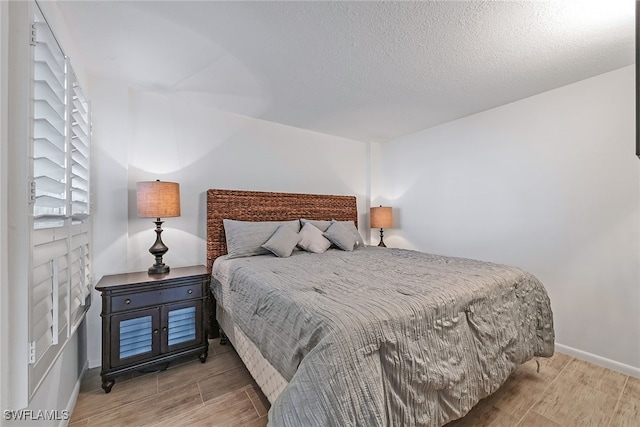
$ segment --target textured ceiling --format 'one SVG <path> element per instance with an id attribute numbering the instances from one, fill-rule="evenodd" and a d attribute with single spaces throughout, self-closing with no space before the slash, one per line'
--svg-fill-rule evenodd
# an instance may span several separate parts
<path id="1" fill-rule="evenodd" d="M 324 133 L 360 140 L 382 142 L 555 88 L 634 63 L 634 2 L 630 0 L 570 1 L 547 1 L 329 2 L 291 2 L 85 1 L 57 2 L 90 74 L 126 81 L 136 87 L 180 94 L 218 109 Z"/>

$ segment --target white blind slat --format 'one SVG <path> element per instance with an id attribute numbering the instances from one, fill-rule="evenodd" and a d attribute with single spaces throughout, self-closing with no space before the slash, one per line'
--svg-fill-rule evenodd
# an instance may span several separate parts
<path id="1" fill-rule="evenodd" d="M 59 46 L 56 39 L 46 21 L 40 17 L 36 17 L 34 24 L 36 28 L 37 41 L 40 43 L 44 43 L 48 46 L 49 50 L 55 53 L 56 60 L 62 65 L 64 62 L 58 57 L 64 58 L 64 55 Z"/>
<path id="2" fill-rule="evenodd" d="M 72 117 L 74 121 L 74 124 L 77 124 L 79 128 L 81 128 L 84 134 L 88 136 L 89 130 L 88 123 L 85 110 L 79 110 L 76 109 L 72 110 Z"/>
<path id="3" fill-rule="evenodd" d="M 64 215 L 46 214 L 42 214 L 34 217 L 34 230 L 40 230 L 61 227 L 64 225 L 66 216 Z"/>
<path id="4" fill-rule="evenodd" d="M 64 108 L 65 105 L 64 100 L 64 95 L 63 88 L 59 88 L 59 91 L 54 90 L 50 85 L 43 81 L 34 81 L 34 100 L 40 100 L 45 101 L 55 108 Z"/>
<path id="5" fill-rule="evenodd" d="M 63 82 L 57 81 L 58 77 L 44 64 L 41 63 L 37 64 L 38 69 L 34 78 L 34 84 L 44 89 L 53 94 L 50 105 L 54 106 L 58 104 L 66 105 L 64 95 L 65 97 L 65 87 L 63 86 Z M 37 98 L 34 91 L 34 100 L 45 101 L 44 98 Z M 44 88 L 48 88 L 48 90 Z"/>
<path id="6" fill-rule="evenodd" d="M 64 68 L 64 63 L 60 63 L 56 57 L 56 55 L 60 56 L 60 53 L 56 51 L 52 51 L 46 43 L 40 41 L 35 45 L 34 58 L 36 63 L 44 63 L 43 65 L 48 68 L 52 70 L 52 73 L 57 76 L 61 81 L 65 73 Z"/>
<path id="7" fill-rule="evenodd" d="M 42 306 L 48 299 L 51 293 L 51 274 L 46 279 L 40 282 L 32 288 L 32 292 L 31 299 L 32 305 L 36 311 L 38 306 Z M 39 314 L 42 315 L 44 313 L 40 312 Z"/>
<path id="8" fill-rule="evenodd" d="M 36 197 L 35 205 L 36 209 L 40 211 L 36 216 L 64 215 L 64 209 L 66 206 L 66 200 L 58 198 L 47 195 L 41 195 Z M 50 211 L 46 209 L 52 209 Z"/>
<path id="9" fill-rule="evenodd" d="M 72 201 L 80 204 L 85 203 L 85 205 L 88 200 L 88 193 L 87 191 L 80 188 L 72 187 Z"/>
<path id="10" fill-rule="evenodd" d="M 88 182 L 82 178 L 73 176 L 72 179 L 72 200 L 88 202 L 89 195 L 88 188 Z"/>
<path id="11" fill-rule="evenodd" d="M 87 217 L 89 213 L 89 207 L 87 202 L 78 201 L 74 201 L 73 203 L 72 201 L 72 216 L 74 219 L 81 220 Z"/>
<path id="12" fill-rule="evenodd" d="M 66 177 L 66 173 L 64 167 L 56 163 L 52 159 L 45 157 L 40 158 L 34 158 L 34 177 L 41 177 L 46 176 L 52 179 L 59 181 L 63 181 Z"/>
<path id="13" fill-rule="evenodd" d="M 45 315 L 40 317 L 38 321 L 32 327 L 31 337 L 37 337 L 37 340 L 41 340 L 45 336 L 51 337 L 51 326 L 53 322 L 51 315 L 51 311 L 45 312 Z M 41 353 L 42 351 L 38 352 Z"/>
<path id="14" fill-rule="evenodd" d="M 32 301 L 32 312 L 35 319 L 40 319 L 50 316 L 51 311 L 53 307 L 52 304 L 51 292 L 52 286 L 52 278 L 45 282 L 47 288 L 46 293 L 42 285 L 38 287 L 41 289 L 38 295 L 40 297 L 38 301 Z"/>
<path id="15" fill-rule="evenodd" d="M 87 98 L 86 98 L 82 89 L 75 78 L 75 73 L 74 75 L 74 81 L 72 85 L 72 90 L 74 95 L 73 98 L 75 104 L 76 101 L 86 106 L 88 102 Z"/>
<path id="16" fill-rule="evenodd" d="M 46 352 L 51 346 L 53 340 L 53 336 L 52 332 L 51 327 L 48 327 L 43 334 L 39 336 L 36 340 L 36 364 L 43 358 Z"/>
<path id="17" fill-rule="evenodd" d="M 34 139 L 34 158 L 47 158 L 56 164 L 60 165 L 64 165 L 66 158 L 66 154 L 63 146 L 57 145 L 58 140 L 57 142 L 48 139 L 44 137 Z"/>
<path id="18" fill-rule="evenodd" d="M 74 145 L 71 153 L 72 161 L 77 164 L 81 165 L 86 171 L 89 167 L 89 161 L 88 157 L 83 152 L 83 150 L 88 150 L 88 148 L 81 145 L 79 146 Z"/>
<path id="19" fill-rule="evenodd" d="M 44 131 L 42 136 L 54 135 L 58 134 L 64 136 L 65 132 L 64 125 L 65 127 L 65 121 L 57 120 L 53 117 L 44 116 L 35 116 L 36 121 L 40 126 L 38 127 Z M 34 136 L 38 137 L 41 135 L 36 135 Z"/>
<path id="20" fill-rule="evenodd" d="M 63 182 L 57 181 L 52 178 L 48 176 L 40 176 L 35 179 L 37 189 L 47 193 L 59 194 L 64 198 L 64 193 L 67 185 Z"/>
<path id="21" fill-rule="evenodd" d="M 52 105 L 60 104 L 65 106 L 65 94 L 64 87 L 55 82 L 50 82 L 42 78 L 34 78 L 34 99 L 39 99 L 46 100 Z"/>
<path id="22" fill-rule="evenodd" d="M 34 82 L 48 85 L 49 87 L 60 101 L 64 102 L 66 89 L 64 79 L 64 74 L 57 75 L 55 71 L 50 68 L 46 62 L 36 62 L 34 65 Z"/>
<path id="23" fill-rule="evenodd" d="M 89 179 L 89 174 L 88 170 L 84 168 L 81 164 L 77 163 L 74 163 L 71 169 L 72 175 L 79 177 L 85 180 L 85 181 Z"/>
<path id="24" fill-rule="evenodd" d="M 46 119 L 50 122 L 54 123 L 59 123 L 63 128 L 65 120 L 65 112 L 63 104 L 59 105 L 51 105 L 48 101 L 40 99 L 34 99 L 34 113 L 37 117 L 41 117 Z"/>
<path id="25" fill-rule="evenodd" d="M 42 286 L 43 282 L 44 282 L 50 279 L 51 275 L 50 265 L 47 263 L 39 265 L 33 268 L 32 277 L 32 289 L 37 292 L 37 289 Z M 33 294 L 32 297 L 33 300 Z"/>
<path id="26" fill-rule="evenodd" d="M 64 129 L 59 130 L 50 122 L 44 118 L 34 117 L 34 138 L 46 138 L 52 141 L 54 141 L 57 146 L 65 147 L 64 138 Z"/>
<path id="27" fill-rule="evenodd" d="M 67 246 L 67 241 L 64 239 L 60 239 L 36 246 L 33 251 L 32 258 L 32 266 L 38 266 L 50 262 L 52 259 L 61 257 L 65 255 L 68 251 Z"/>

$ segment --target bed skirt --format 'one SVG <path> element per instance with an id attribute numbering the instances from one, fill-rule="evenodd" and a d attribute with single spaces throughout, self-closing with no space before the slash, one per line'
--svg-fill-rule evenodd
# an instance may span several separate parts
<path id="1" fill-rule="evenodd" d="M 284 388 L 288 383 L 280 374 L 262 355 L 260 351 L 256 346 L 242 331 L 233 321 L 231 317 L 228 313 L 221 305 L 217 304 L 216 311 L 216 317 L 220 326 L 238 354 L 248 370 L 267 398 L 272 404 Z"/>

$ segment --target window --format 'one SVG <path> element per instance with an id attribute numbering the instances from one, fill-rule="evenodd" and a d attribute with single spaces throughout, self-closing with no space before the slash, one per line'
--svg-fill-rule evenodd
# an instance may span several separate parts
<path id="1" fill-rule="evenodd" d="M 38 8 L 35 8 L 31 43 L 33 57 L 32 80 L 31 155 L 31 208 L 32 212 L 29 305 L 29 338 L 30 346 L 29 369 L 29 394 L 33 395 L 62 350 L 81 322 L 90 304 L 92 275 L 90 250 L 91 230 L 90 203 L 90 135 L 90 105 L 83 92 L 72 69 L 70 63 Z"/>

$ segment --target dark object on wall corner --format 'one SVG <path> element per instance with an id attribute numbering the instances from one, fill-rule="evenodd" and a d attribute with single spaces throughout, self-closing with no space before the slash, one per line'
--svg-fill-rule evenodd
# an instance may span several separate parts
<path id="1" fill-rule="evenodd" d="M 148 274 L 165 274 L 170 271 L 170 267 L 164 263 L 162 258 L 169 249 L 162 241 L 161 236 L 162 230 L 161 226 L 163 222 L 161 218 L 180 216 L 180 201 L 179 184 L 172 182 L 163 182 L 156 180 L 157 181 L 141 182 L 137 183 L 137 201 L 138 213 L 140 217 L 149 218 L 156 218 L 155 225 L 156 223 L 156 241 L 148 251 L 155 257 L 155 262 L 148 270 Z"/>
<path id="2" fill-rule="evenodd" d="M 638 62 L 640 58 L 640 4 L 639 6 L 640 1 L 636 0 L 636 156 L 640 157 L 640 130 L 638 130 L 640 127 L 640 67 L 638 67 Z"/>

